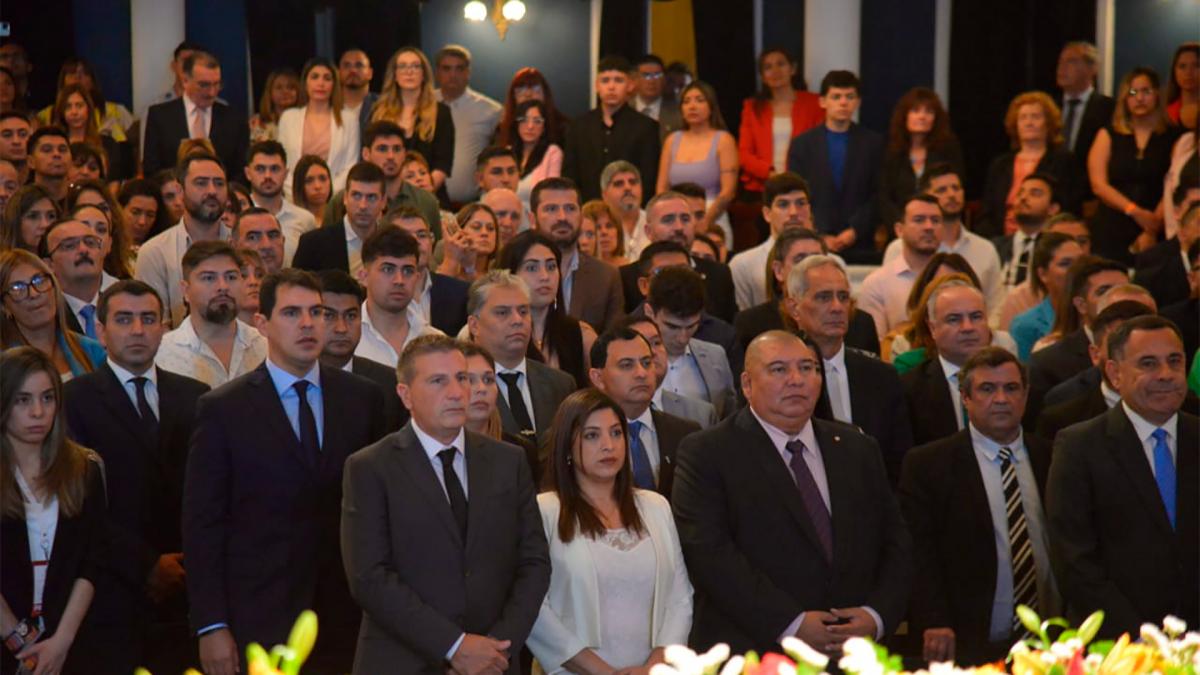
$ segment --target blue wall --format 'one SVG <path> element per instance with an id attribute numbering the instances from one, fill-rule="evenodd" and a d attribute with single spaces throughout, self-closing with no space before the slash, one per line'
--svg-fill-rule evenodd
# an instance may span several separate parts
<path id="1" fill-rule="evenodd" d="M 524 0 L 528 11 L 522 22 L 510 23 L 505 41 L 501 41 L 491 20 L 477 23 L 463 19 L 463 2 L 445 1 L 424 3 L 421 10 L 421 41 L 424 51 L 431 56 L 444 44 L 457 43 L 466 46 L 472 53 L 472 87 L 502 103 L 513 75 L 520 67 L 529 66 L 537 67 L 551 84 L 556 104 L 566 115 L 575 116 L 592 107 L 588 97 L 591 79 L 589 52 L 590 3 L 577 0 Z"/>
<path id="2" fill-rule="evenodd" d="M 898 3 L 891 0 L 862 0 L 861 13 L 862 19 L 860 49 L 861 79 L 863 83 L 863 101 L 859 115 L 860 123 L 886 135 L 893 107 L 904 93 L 915 86 L 933 87 L 934 77 L 935 0 L 907 0 Z M 820 83 L 813 83 L 812 88 L 817 89 Z"/>
<path id="3" fill-rule="evenodd" d="M 1164 84 L 1168 81 L 1172 55 L 1180 43 L 1196 39 L 1200 33 L 1200 4 L 1192 0 L 1115 0 L 1115 43 L 1113 81 L 1114 89 L 1118 86 L 1122 77 L 1136 66 L 1149 66 L 1155 69 L 1163 79 Z"/>
<path id="4" fill-rule="evenodd" d="M 92 65 L 102 86 L 104 97 L 132 109 L 131 29 L 130 0 L 75 0 L 72 4 L 76 53 Z M 53 70 L 57 78 L 58 67 Z"/>
<path id="5" fill-rule="evenodd" d="M 195 42 L 210 51 L 221 63 L 222 88 L 221 97 L 233 107 L 244 114 L 248 111 L 247 90 L 247 27 L 244 0 L 186 0 L 185 11 L 186 28 L 185 33 L 187 40 Z"/>

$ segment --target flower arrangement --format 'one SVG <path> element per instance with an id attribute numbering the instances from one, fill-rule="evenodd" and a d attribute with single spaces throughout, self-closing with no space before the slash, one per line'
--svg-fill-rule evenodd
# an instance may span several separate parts
<path id="1" fill-rule="evenodd" d="M 259 643 L 251 643 L 246 650 L 246 672 L 250 675 L 299 675 L 301 667 L 311 653 L 317 636 L 318 622 L 316 613 L 306 609 L 297 619 L 289 635 L 287 645 L 277 645 L 268 652 Z M 151 675 L 146 669 L 138 669 L 134 675 Z M 197 670 L 189 669 L 184 675 L 202 675 Z"/>
<path id="2" fill-rule="evenodd" d="M 1061 617 L 1043 620 L 1030 608 L 1021 605 L 1017 611 L 1020 622 L 1031 636 L 1016 643 L 1009 654 L 1007 671 L 1001 662 L 963 669 L 949 662 L 930 664 L 928 670 L 917 671 L 916 675 L 1000 675 L 1007 672 L 1017 675 L 1196 675 L 1200 672 L 1200 633 L 1187 631 L 1186 623 L 1175 617 L 1167 616 L 1161 628 L 1148 623 L 1141 626 L 1140 641 L 1134 642 L 1127 633 L 1115 641 L 1092 642 L 1103 621 L 1103 612 L 1094 612 L 1075 630 Z M 769 653 L 760 658 L 755 652 L 731 656 L 729 647 L 721 643 L 702 655 L 678 644 L 667 648 L 664 655 L 667 663 L 654 666 L 650 675 L 824 675 L 830 658 L 796 638 L 788 637 L 782 644 L 784 654 Z M 904 672 L 900 658 L 867 638 L 851 638 L 844 643 L 842 656 L 836 664 L 843 672 L 858 675 L 899 675 Z M 1062 628 L 1061 632 L 1052 640 L 1049 633 L 1052 628 Z"/>

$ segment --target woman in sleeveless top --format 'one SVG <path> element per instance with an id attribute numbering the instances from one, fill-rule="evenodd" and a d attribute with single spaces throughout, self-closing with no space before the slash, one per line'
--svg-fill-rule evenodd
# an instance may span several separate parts
<path id="1" fill-rule="evenodd" d="M 726 209 L 736 193 L 738 172 L 738 150 L 735 138 L 728 132 L 718 107 L 716 93 L 708 83 L 697 81 L 686 86 L 681 94 L 682 130 L 671 134 L 664 145 L 661 156 L 656 192 L 660 193 L 679 183 L 694 183 L 704 188 L 708 202 L 704 222 L 695 226 L 697 232 L 708 232 L 713 224 L 719 225 L 724 232 L 727 247 L 733 246 L 732 231 Z"/>

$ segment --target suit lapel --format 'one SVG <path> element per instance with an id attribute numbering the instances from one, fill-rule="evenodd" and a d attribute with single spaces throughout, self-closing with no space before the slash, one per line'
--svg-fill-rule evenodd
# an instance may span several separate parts
<path id="1" fill-rule="evenodd" d="M 747 436 L 747 444 L 765 476 L 765 482 L 785 505 L 817 551 L 821 551 L 821 545 L 797 487 L 790 468 L 779 454 L 770 438 L 754 417 L 748 406 L 739 413 L 736 424 Z M 835 543 L 836 547 L 836 523 L 834 523 Z"/>
<path id="2" fill-rule="evenodd" d="M 313 471 L 302 456 L 300 442 L 288 419 L 279 396 L 264 363 L 252 372 L 249 382 L 258 391 L 252 400 L 260 419 L 272 428 L 272 432 L 275 438 L 284 440 L 290 455 L 308 472 Z"/>
<path id="3" fill-rule="evenodd" d="M 1136 491 L 1145 504 L 1156 526 L 1170 533 L 1171 528 L 1161 496 L 1144 452 L 1144 447 L 1125 413 L 1122 405 L 1118 405 L 1107 412 L 1106 425 L 1107 434 L 1114 442 L 1107 445 Z"/>
<path id="4" fill-rule="evenodd" d="M 549 403 L 552 397 L 547 390 L 549 384 L 542 375 L 541 369 L 542 365 L 530 359 L 526 359 L 526 376 L 533 408 L 535 430 L 540 433 L 550 426 L 556 411 Z"/>
<path id="5" fill-rule="evenodd" d="M 590 286 L 592 269 L 587 265 L 582 251 L 577 251 L 578 261 L 578 266 L 574 273 L 572 296 L 568 314 L 577 317 L 582 315 L 586 297 Z"/>
<path id="6" fill-rule="evenodd" d="M 1177 524 L 1176 531 L 1179 536 L 1178 541 L 1191 536 L 1194 542 L 1195 533 L 1200 525 L 1200 451 L 1200 428 L 1195 417 L 1180 412 L 1177 427 L 1176 475 L 1177 479 Z"/>
<path id="7" fill-rule="evenodd" d="M 347 454 L 359 448 L 347 448 L 345 440 L 348 425 L 339 421 L 354 419 L 353 412 L 345 409 L 344 404 L 350 398 L 350 394 L 336 377 L 328 375 L 330 369 L 320 366 L 322 394 L 323 420 L 323 436 L 320 455 L 321 473 L 325 473 L 336 467 L 335 474 L 341 467 Z"/>
<path id="8" fill-rule="evenodd" d="M 950 395 L 947 377 L 936 354 L 930 358 L 923 377 L 925 394 L 923 398 L 930 404 L 929 417 L 936 430 L 949 432 L 934 434 L 938 436 L 943 436 L 958 432 L 955 409 Z"/>
<path id="9" fill-rule="evenodd" d="M 101 395 L 101 401 L 115 416 L 123 427 L 132 431 L 137 438 L 143 449 L 153 456 L 158 455 L 156 445 L 151 443 L 151 439 L 142 431 L 141 418 L 125 390 L 115 374 L 108 365 L 104 364 L 102 368 L 102 375 L 97 380 Z M 162 408 L 162 388 L 159 386 L 160 412 Z M 160 418 L 160 434 L 163 426 Z"/>
<path id="10" fill-rule="evenodd" d="M 452 512 L 448 498 L 424 450 L 410 424 L 398 431 L 395 440 L 398 460 L 418 491 L 430 504 L 437 518 L 444 526 L 459 546 L 464 545 Z M 471 472 L 468 467 L 468 481 Z M 470 453 L 468 452 L 468 462 L 470 462 Z"/>
<path id="11" fill-rule="evenodd" d="M 491 455 L 476 442 L 472 434 L 465 434 L 466 451 L 465 460 L 468 485 L 468 520 L 466 548 L 467 555 L 471 554 L 473 546 L 486 524 L 486 513 L 484 507 L 484 499 L 488 493 L 489 482 L 495 474 Z M 480 508 L 474 508 L 477 503 Z"/>
<path id="12" fill-rule="evenodd" d="M 962 489 L 965 502 L 964 507 L 970 515 L 973 525 L 969 533 L 964 533 L 972 541 L 976 541 L 979 546 L 994 549 L 994 524 L 991 517 L 991 509 L 969 431 L 959 432 L 960 442 L 956 443 L 953 452 L 952 478 Z M 990 564 L 988 569 L 980 570 L 980 579 L 986 579 L 994 594 L 994 586 L 996 575 L 996 555 L 980 555 L 981 560 L 986 558 Z"/>

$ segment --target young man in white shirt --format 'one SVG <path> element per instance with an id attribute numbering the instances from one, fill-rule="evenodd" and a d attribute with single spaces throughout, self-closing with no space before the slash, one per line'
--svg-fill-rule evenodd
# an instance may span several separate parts
<path id="1" fill-rule="evenodd" d="M 284 236 L 284 252 L 281 264 L 285 267 L 290 267 L 301 235 L 318 227 L 312 214 L 287 200 L 283 197 L 284 183 L 288 177 L 286 152 L 278 141 L 260 141 L 250 147 L 244 172 L 251 188 L 251 199 L 254 206 L 266 209 L 278 222 Z M 269 271 L 276 271 L 280 268 L 276 266 Z"/>
<path id="2" fill-rule="evenodd" d="M 417 283 L 422 277 L 418 263 L 420 259 L 420 247 L 417 240 L 408 232 L 397 227 L 387 227 L 379 229 L 367 237 L 363 244 L 363 271 L 361 277 L 368 293 L 362 307 L 362 335 L 355 350 L 355 355 L 394 367 L 399 362 L 399 355 L 407 344 L 418 336 L 442 333 L 427 323 L 410 324 L 408 308 L 416 293 Z"/>
<path id="3" fill-rule="evenodd" d="M 503 107 L 494 100 L 470 88 L 471 54 L 465 47 L 455 44 L 443 46 L 434 56 L 434 73 L 438 86 L 437 92 L 438 99 L 449 107 L 454 124 L 455 136 L 454 157 L 450 176 L 446 180 L 447 193 L 452 201 L 462 203 L 474 200 L 479 193 L 474 180 L 475 169 L 474 160 L 488 143 L 496 129 Z"/>

